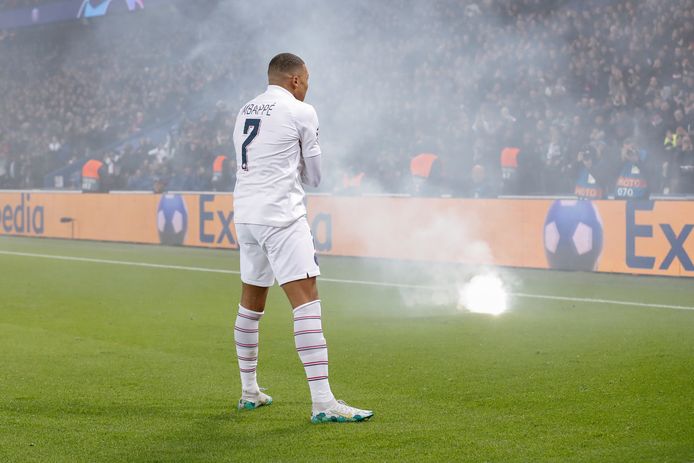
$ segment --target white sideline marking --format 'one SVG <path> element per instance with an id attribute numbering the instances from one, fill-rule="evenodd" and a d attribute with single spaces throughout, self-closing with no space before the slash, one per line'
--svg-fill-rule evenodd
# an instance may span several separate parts
<path id="1" fill-rule="evenodd" d="M 236 274 L 240 274 L 240 271 L 183 266 L 126 261 L 69 256 L 65 256 L 7 251 L 0 251 L 0 254 L 28 257 L 44 258 L 58 260 L 72 261 L 96 263 L 143 267 L 193 271 L 213 273 Z"/>
<path id="2" fill-rule="evenodd" d="M 69 256 L 7 251 L 0 250 L 0 255 L 5 255 L 51 259 L 56 260 L 71 261 L 118 265 L 151 268 L 179 270 L 212 273 L 240 275 L 240 271 L 232 270 L 150 263 Z M 646 303 L 630 301 L 548 295 L 523 293 L 511 293 L 512 296 L 524 298 L 579 302 L 654 308 L 662 308 L 680 310 L 694 310 L 694 307 L 675 305 Z M 320 281 L 325 282 L 362 285 L 369 286 L 397 288 L 432 290 L 448 290 L 444 287 L 387 282 L 380 282 L 359 280 L 327 278 L 321 277 Z"/>
<path id="3" fill-rule="evenodd" d="M 544 299 L 581 302 L 595 303 L 617 305 L 622 305 L 643 307 L 656 308 L 663 308 L 681 310 L 694 310 L 694 307 L 674 305 L 642 303 L 638 302 L 628 301 L 612 300 L 592 298 L 584 298 L 560 296 L 533 294 L 519 293 L 510 293 L 514 296 L 519 297 L 539 299 Z"/>

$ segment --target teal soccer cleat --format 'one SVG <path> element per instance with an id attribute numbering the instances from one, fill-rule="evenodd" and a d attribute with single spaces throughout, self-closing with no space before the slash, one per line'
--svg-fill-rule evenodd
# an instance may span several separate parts
<path id="1" fill-rule="evenodd" d="M 321 423 L 336 422 L 340 423 L 349 422 L 358 422 L 370 419 L 373 415 L 373 411 L 367 410 L 363 410 L 347 405 L 344 401 L 338 400 L 326 410 L 318 412 L 314 411 L 310 421 L 315 424 Z"/>
<path id="2" fill-rule="evenodd" d="M 257 396 L 253 397 L 251 396 L 247 397 L 243 397 L 239 400 L 238 405 L 238 411 L 247 410 L 252 410 L 264 406 L 271 405 L 273 401 L 272 397 L 260 391 Z"/>

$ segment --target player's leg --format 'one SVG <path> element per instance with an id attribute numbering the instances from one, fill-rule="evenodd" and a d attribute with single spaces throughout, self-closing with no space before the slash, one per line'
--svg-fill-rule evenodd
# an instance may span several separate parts
<path id="1" fill-rule="evenodd" d="M 240 305 L 251 311 L 262 313 L 264 313 L 265 304 L 269 290 L 269 287 L 262 287 L 249 284 L 242 282 L 242 291 Z"/>
<path id="2" fill-rule="evenodd" d="M 357 409 L 336 401 L 330 387 L 328 375 L 328 351 L 322 328 L 321 302 L 318 294 L 316 276 L 320 274 L 310 229 L 305 218 L 278 232 L 267 244 L 268 255 L 279 283 L 287 295 L 293 310 L 295 346 L 306 372 L 312 399 L 312 422 L 335 421 L 359 421 L 370 418 L 374 413 Z"/>
<path id="3" fill-rule="evenodd" d="M 289 282 L 281 286 L 285 293 L 293 309 L 310 302 L 313 301 L 319 300 L 317 285 L 317 278 L 314 276 L 303 279 Z"/>
<path id="4" fill-rule="evenodd" d="M 318 296 L 316 277 L 310 277 L 304 279 L 288 282 L 282 285 L 293 309 L 294 336 L 296 349 L 305 369 L 313 403 L 315 408 L 324 408 L 332 403 L 335 399 L 331 390 L 328 378 L 328 359 L 327 344 L 323 335 L 322 326 L 321 303 Z"/>
<path id="5" fill-rule="evenodd" d="M 330 387 L 328 375 L 328 358 L 327 345 L 322 328 L 321 302 L 318 296 L 315 276 L 305 279 L 292 281 L 282 285 L 293 308 L 294 332 L 296 348 L 305 370 L 312 398 L 312 423 L 361 421 L 373 417 L 373 411 L 357 409 L 335 399 Z"/>
<path id="6" fill-rule="evenodd" d="M 258 360 L 259 330 L 260 319 L 263 315 L 269 288 L 274 282 L 274 277 L 268 260 L 254 236 L 252 228 L 239 223 L 236 228 L 239 241 L 242 285 L 242 292 L 234 329 L 234 337 L 242 387 L 242 395 L 238 405 L 238 409 L 252 409 L 272 403 L 272 398 L 260 391 L 257 381 L 256 372 Z"/>

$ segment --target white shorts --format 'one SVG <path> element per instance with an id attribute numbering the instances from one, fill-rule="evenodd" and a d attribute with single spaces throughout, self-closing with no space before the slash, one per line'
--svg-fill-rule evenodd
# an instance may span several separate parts
<path id="1" fill-rule="evenodd" d="M 306 217 L 302 217 L 288 226 L 283 228 L 251 224 L 235 224 L 240 252 L 240 269 L 242 282 L 256 286 L 269 287 L 273 285 L 276 278 L 280 286 L 289 282 L 308 278 L 320 275 L 313 239 Z"/>

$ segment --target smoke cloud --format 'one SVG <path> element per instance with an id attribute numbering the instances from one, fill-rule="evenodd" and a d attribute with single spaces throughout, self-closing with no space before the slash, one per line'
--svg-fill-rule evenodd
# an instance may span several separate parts
<path id="1" fill-rule="evenodd" d="M 585 142 L 600 142 L 613 150 L 625 137 L 643 135 L 644 113 L 623 102 L 625 87 L 633 94 L 646 85 L 646 69 L 655 69 L 666 48 L 653 46 L 665 40 L 686 47 L 686 33 L 691 33 L 692 0 L 673 0 L 638 2 L 622 0 L 425 1 L 409 0 L 329 2 L 314 0 L 207 1 L 158 2 L 137 13 L 95 20 L 78 32 L 53 34 L 59 43 L 50 70 L 80 81 L 79 96 L 69 97 L 55 111 L 62 117 L 86 97 L 101 101 L 115 117 L 71 114 L 75 124 L 110 124 L 139 101 L 148 101 L 154 119 L 165 120 L 168 115 L 212 108 L 221 100 L 233 115 L 241 105 L 266 89 L 266 66 L 272 55 L 289 50 L 305 59 L 311 76 L 307 101 L 316 107 L 321 123 L 325 192 L 340 192 L 342 176 L 364 172 L 364 192 L 371 194 L 412 193 L 409 160 L 419 152 L 437 153 L 444 167 L 441 193 L 457 195 L 468 190 L 472 165 L 482 165 L 501 194 L 557 193 L 570 173 L 560 170 L 540 178 L 542 164 L 555 155 L 568 161 Z M 483 267 L 494 261 L 493 251 L 485 242 L 471 240 L 469 231 L 484 217 L 465 216 L 463 220 L 446 216 L 419 223 L 406 239 L 416 241 L 453 236 L 466 246 L 466 263 Z M 504 146 L 519 146 L 526 157 L 511 191 L 501 184 L 499 153 Z M 0 87 L 10 102 L 16 89 L 6 71 L 0 71 Z M 141 77 L 125 84 L 117 70 L 126 65 L 140 69 Z M 666 18 L 677 17 L 682 12 L 672 32 L 664 30 Z M 3 53 L 16 57 L 32 48 L 16 51 L 3 44 Z M 27 141 L 39 127 L 24 126 Z M 362 223 L 363 228 L 380 227 L 380 222 Z M 676 84 L 667 87 L 671 95 L 679 91 Z M 71 73 L 74 66 L 93 72 Z M 409 293 L 403 300 L 419 301 Z M 29 72 L 38 71 L 36 62 Z"/>

